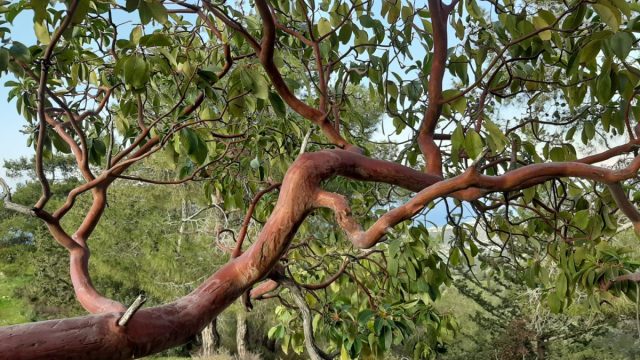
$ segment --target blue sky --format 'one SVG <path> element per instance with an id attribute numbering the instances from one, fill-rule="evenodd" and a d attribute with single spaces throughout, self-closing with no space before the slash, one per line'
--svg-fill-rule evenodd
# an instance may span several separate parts
<path id="1" fill-rule="evenodd" d="M 8 102 L 7 99 L 9 89 L 3 85 L 13 78 L 5 74 L 0 79 L 0 114 L 2 114 L 2 131 L 0 131 L 0 166 L 5 160 L 14 159 L 23 156 L 33 156 L 34 150 L 26 145 L 27 136 L 20 132 L 25 122 L 16 110 L 16 105 L 15 101 Z M 30 12 L 21 14 L 15 19 L 12 28 L 11 39 L 27 44 L 35 42 L 35 36 L 33 30 L 32 15 Z M 0 176 L 5 176 L 4 168 L 0 167 Z M 11 179 L 7 179 L 9 183 L 12 183 Z"/>

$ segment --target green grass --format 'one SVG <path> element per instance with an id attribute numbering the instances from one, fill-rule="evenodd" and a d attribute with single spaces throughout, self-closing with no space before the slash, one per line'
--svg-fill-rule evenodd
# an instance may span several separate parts
<path id="1" fill-rule="evenodd" d="M 2 272 L 2 268 L 0 265 L 0 326 L 10 325 L 32 321 L 33 312 L 30 306 L 24 301 L 22 299 L 16 298 L 14 291 L 17 288 L 32 280 L 32 278 L 28 276 L 8 277 Z"/>

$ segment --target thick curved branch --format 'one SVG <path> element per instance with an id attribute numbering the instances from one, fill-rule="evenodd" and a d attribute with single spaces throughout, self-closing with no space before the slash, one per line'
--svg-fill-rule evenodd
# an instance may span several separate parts
<path id="1" fill-rule="evenodd" d="M 429 76 L 428 87 L 428 102 L 418 134 L 418 144 L 426 162 L 426 166 L 425 171 L 435 175 L 442 176 L 442 157 L 441 152 L 434 139 L 434 134 L 436 126 L 442 112 L 442 89 L 447 56 L 447 28 L 448 10 L 444 8 L 440 0 L 429 0 L 428 2 L 431 15 L 433 34 L 433 60 Z"/>
<path id="2" fill-rule="evenodd" d="M 626 194 L 621 184 L 617 182 L 618 183 L 608 184 L 609 190 L 618 207 L 622 212 L 631 222 L 633 226 L 636 233 L 640 234 L 640 211 L 631 203 Z"/>
<path id="3" fill-rule="evenodd" d="M 105 297 L 96 290 L 91 280 L 88 269 L 88 264 L 90 255 L 90 251 L 83 239 L 70 237 L 64 230 L 57 219 L 50 218 L 44 220 L 49 231 L 57 242 L 63 246 L 69 251 L 70 261 L 70 274 L 74 291 L 76 298 L 83 308 L 89 312 L 94 314 L 123 311 L 127 308 L 120 303 Z"/>
<path id="4" fill-rule="evenodd" d="M 319 190 L 316 194 L 314 205 L 317 207 L 322 207 L 331 209 L 334 213 L 338 223 L 352 241 L 358 238 L 364 232 L 361 226 L 351 215 L 351 209 L 345 197 L 336 193 L 332 193 L 321 190 Z"/>
<path id="5" fill-rule="evenodd" d="M 459 191 L 475 187 L 490 191 L 508 191 L 521 188 L 522 184 L 527 181 L 534 182 L 538 179 L 548 179 L 556 177 L 576 177 L 595 181 L 610 185 L 636 176 L 640 165 L 640 156 L 635 158 L 627 168 L 620 170 L 612 170 L 582 163 L 569 162 L 559 163 L 533 164 L 522 167 L 499 176 L 490 176 L 479 174 L 473 166 L 460 175 L 437 183 L 421 191 L 408 202 L 388 212 L 379 219 L 366 231 L 353 241 L 355 246 L 362 248 L 370 248 L 380 241 L 389 229 L 401 222 L 410 219 L 419 212 L 429 203 L 437 198 L 449 195 Z"/>

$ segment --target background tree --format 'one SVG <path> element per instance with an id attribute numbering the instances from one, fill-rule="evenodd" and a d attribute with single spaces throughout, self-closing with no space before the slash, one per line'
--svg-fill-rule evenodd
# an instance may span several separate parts
<path id="1" fill-rule="evenodd" d="M 57 7 L 47 1 L 33 0 L 2 4 L 3 22 L 10 22 L 19 14 L 32 10 L 36 43 L 28 46 L 12 40 L 10 30 L 1 29 L 6 45 L 0 51 L 0 70 L 13 73 L 10 95 L 25 119 L 36 151 L 35 167 L 42 193 L 33 206 L 21 205 L 5 192 L 5 207 L 42 219 L 53 238 L 69 252 L 71 283 L 79 303 L 91 316 L 0 328 L 0 350 L 24 357 L 126 358 L 151 354 L 186 342 L 240 296 L 250 308 L 250 298 L 292 297 L 303 316 L 305 304 L 321 308 L 316 327 L 331 332 L 324 345 L 344 357 L 381 356 L 393 346 L 411 342 L 410 331 L 423 332 L 430 339 L 415 347 L 415 357 L 435 356 L 453 326 L 431 308 L 451 279 L 450 264 L 494 261 L 515 269 L 525 269 L 530 286 L 538 288 L 552 312 L 566 311 L 578 289 L 587 293 L 592 307 L 613 296 L 637 297 L 638 263 L 610 242 L 624 222 L 640 232 L 635 183 L 639 167 L 636 92 L 640 71 L 634 65 L 639 8 L 623 1 L 605 0 L 531 4 L 510 1 L 488 2 L 484 8 L 477 1 L 427 2 L 266 1 L 226 4 L 212 2 L 71 0 Z M 169 304 L 126 311 L 127 296 L 96 289 L 89 275 L 89 240 L 97 237 L 100 221 L 107 221 L 107 196 L 114 197 L 112 184 L 123 180 L 172 185 L 194 182 L 204 184 L 204 207 L 220 199 L 224 210 L 247 209 L 228 262 L 191 292 Z M 351 115 L 349 109 L 363 99 L 356 85 L 368 87 L 368 102 L 377 101 L 398 134 L 406 134 L 408 140 L 373 143 L 364 136 L 375 120 Z M 57 204 L 45 165 L 56 152 L 73 154 L 82 181 Z M 437 202 L 446 208 L 454 236 L 448 255 L 429 250 L 429 233 L 419 219 L 428 216 Z M 175 166 L 175 179 L 136 174 L 136 163 L 159 156 Z M 135 231 L 122 234 L 122 253 L 136 252 L 136 233 L 146 226 L 138 223 Z M 305 347 L 310 356 L 323 356 L 313 338 L 307 335 Z M 252 238 L 247 236 L 252 219 L 264 224 Z M 153 263 L 136 267 L 135 275 L 154 272 Z M 352 289 L 348 298 L 340 295 L 342 286 Z M 483 248 L 492 258 L 475 259 Z M 307 334 L 314 321 L 302 318 Z M 533 244 L 533 251 L 523 252 L 523 244 Z M 313 250 L 325 246 L 329 255 Z M 576 147 L 578 135 L 586 148 Z M 378 116 L 376 110 L 358 114 Z"/>

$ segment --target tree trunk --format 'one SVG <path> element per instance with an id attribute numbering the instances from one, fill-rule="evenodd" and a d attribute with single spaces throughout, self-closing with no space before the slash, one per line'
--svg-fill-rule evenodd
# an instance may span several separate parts
<path id="1" fill-rule="evenodd" d="M 185 236 L 186 229 L 185 228 L 187 216 L 187 204 L 185 199 L 182 199 L 181 204 L 181 217 L 177 247 L 176 251 L 180 254 L 181 250 L 182 241 Z"/>
<path id="2" fill-rule="evenodd" d="M 536 354 L 537 360 L 544 360 L 546 357 L 546 345 L 547 347 L 546 338 L 543 336 L 537 336 L 536 339 Z"/>
<path id="3" fill-rule="evenodd" d="M 237 321 L 237 325 L 236 338 L 238 357 L 241 360 L 246 359 L 249 352 L 247 348 L 247 321 L 245 311 L 244 309 L 240 309 L 237 313 L 236 319 Z"/>
<path id="4" fill-rule="evenodd" d="M 305 341 L 305 346 L 309 359 L 314 360 L 324 360 L 331 359 L 334 357 L 323 352 L 317 345 L 315 341 L 312 323 L 313 321 L 311 313 L 302 293 L 296 285 L 292 284 L 288 284 L 287 286 L 295 303 L 299 310 L 303 320 L 303 329 Z"/>
<path id="5" fill-rule="evenodd" d="M 200 352 L 200 356 L 207 357 L 213 356 L 219 347 L 221 342 L 220 335 L 217 329 L 217 317 L 216 317 L 205 327 L 201 333 L 202 341 L 202 347 Z"/>

